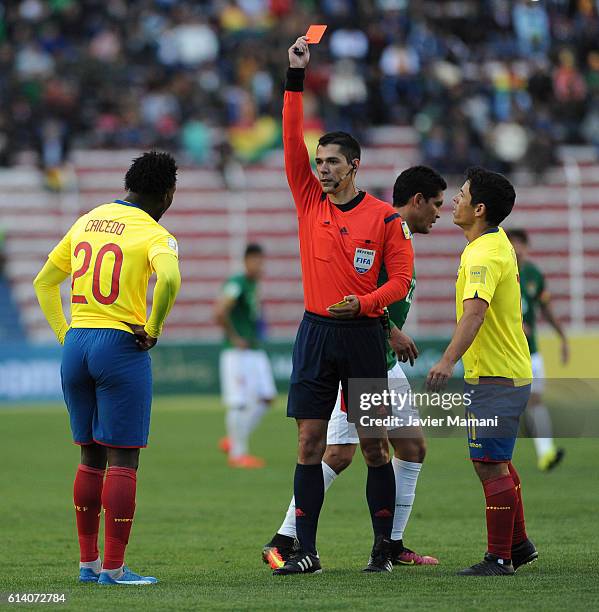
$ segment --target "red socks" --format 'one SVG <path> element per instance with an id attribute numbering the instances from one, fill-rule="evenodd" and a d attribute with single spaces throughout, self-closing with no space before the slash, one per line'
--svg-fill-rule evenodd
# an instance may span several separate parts
<path id="1" fill-rule="evenodd" d="M 74 501 L 79 542 L 80 543 L 80 562 L 92 562 L 98 559 L 99 553 L 97 544 L 101 509 L 104 505 L 105 513 L 105 534 L 104 569 L 117 569 L 123 565 L 125 549 L 129 539 L 135 508 L 136 482 L 136 469 L 109 466 L 105 482 L 103 477 L 106 471 L 79 464 L 74 483 Z"/>
<path id="2" fill-rule="evenodd" d="M 102 495 L 104 476 L 105 471 L 80 464 L 75 477 L 73 498 L 76 511 L 76 519 L 80 549 L 80 562 L 92 562 L 97 560 L 99 556 L 97 544 L 98 539 L 99 525 L 102 502 Z"/>
<path id="3" fill-rule="evenodd" d="M 109 467 L 106 478 L 102 495 L 102 502 L 105 512 L 105 544 L 103 568 L 108 570 L 120 568 L 124 562 L 125 551 L 132 525 L 135 508 L 136 482 L 136 470 L 130 468 L 116 467 Z"/>
<path id="4" fill-rule="evenodd" d="M 518 502 L 515 516 L 512 543 L 512 547 L 522 542 L 527 539 L 525 524 L 522 496 L 522 491 L 520 478 L 515 468 L 511 462 L 508 462 L 508 468 L 516 489 Z"/>
<path id="5" fill-rule="evenodd" d="M 514 524 L 518 503 L 518 497 L 512 476 L 507 475 L 484 481 L 483 486 L 486 499 L 486 515 L 488 542 L 488 552 L 504 559 L 511 559 L 511 552 Z"/>

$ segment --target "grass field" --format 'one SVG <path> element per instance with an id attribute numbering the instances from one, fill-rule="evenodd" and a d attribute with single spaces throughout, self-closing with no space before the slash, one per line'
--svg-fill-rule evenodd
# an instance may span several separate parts
<path id="1" fill-rule="evenodd" d="M 290 497 L 295 454 L 295 425 L 283 416 L 282 401 L 268 416 L 253 440 L 253 451 L 268 460 L 267 470 L 235 471 L 226 467 L 224 458 L 215 448 L 222 431 L 223 414 L 215 398 L 182 397 L 155 400 L 150 448 L 143 450 L 139 475 L 136 519 L 127 558 L 132 569 L 158 576 L 162 582 L 153 587 L 102 587 L 78 584 L 78 552 L 72 507 L 72 479 L 78 459 L 78 448 L 72 445 L 64 409 L 58 405 L 0 410 L 1 451 L 0 526 L 0 592 L 66 593 L 68 601 L 62 609 L 89 610 L 299 609 L 316 610 L 365 609 L 406 606 L 412 609 L 461 610 L 552 610 L 579 608 L 596 609 L 599 605 L 599 488 L 597 439 L 563 440 L 567 450 L 566 462 L 550 475 L 537 472 L 531 440 L 520 440 L 514 459 L 522 476 L 528 531 L 540 550 L 540 562 L 522 569 L 514 578 L 472 579 L 455 577 L 455 571 L 480 559 L 486 545 L 482 491 L 467 460 L 463 439 L 431 439 L 405 544 L 440 557 L 439 567 L 402 567 L 387 575 L 360 574 L 369 554 L 371 534 L 364 494 L 365 472 L 361 458 L 335 483 L 327 496 L 320 523 L 319 548 L 325 572 L 320 576 L 274 577 L 260 559 L 261 548 L 279 526 Z"/>

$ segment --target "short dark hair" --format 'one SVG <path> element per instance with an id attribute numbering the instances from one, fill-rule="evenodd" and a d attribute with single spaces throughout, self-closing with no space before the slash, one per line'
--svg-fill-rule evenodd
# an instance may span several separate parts
<path id="1" fill-rule="evenodd" d="M 506 177 L 498 173 L 487 170 L 481 167 L 471 167 L 466 172 L 465 178 L 470 184 L 471 204 L 474 206 L 480 203 L 484 203 L 486 207 L 486 221 L 491 226 L 498 226 L 512 211 L 515 201 L 516 196 L 514 188 Z"/>
<path id="2" fill-rule="evenodd" d="M 329 132 L 320 137 L 318 142 L 318 146 L 325 146 L 331 144 L 335 144 L 339 146 L 341 152 L 350 165 L 353 159 L 361 159 L 361 148 L 357 140 L 348 133 L 341 131 L 337 131 L 333 132 Z"/>
<path id="3" fill-rule="evenodd" d="M 528 244 L 529 240 L 527 230 L 520 228 L 514 228 L 506 231 L 506 235 L 510 240 L 514 239 L 520 241 L 525 244 Z"/>
<path id="4" fill-rule="evenodd" d="M 417 165 L 404 170 L 397 178 L 394 185 L 393 194 L 393 206 L 404 206 L 416 193 L 421 193 L 427 200 L 438 195 L 438 193 L 447 189 L 447 183 L 439 173 L 433 169 L 427 166 Z"/>
<path id="5" fill-rule="evenodd" d="M 244 254 L 244 258 L 247 258 L 248 256 L 257 255 L 263 255 L 264 253 L 263 247 L 259 244 L 255 243 L 249 243 L 246 247 Z"/>
<path id="6" fill-rule="evenodd" d="M 175 160 L 169 153 L 154 151 L 143 153 L 140 157 L 135 158 L 125 177 L 125 189 L 134 193 L 155 197 L 162 197 L 175 186 L 177 177 L 177 166 Z"/>

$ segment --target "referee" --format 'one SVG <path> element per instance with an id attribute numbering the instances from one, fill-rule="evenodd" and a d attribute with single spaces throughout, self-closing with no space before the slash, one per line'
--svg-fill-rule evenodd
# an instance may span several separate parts
<path id="1" fill-rule="evenodd" d="M 404 298 L 409 290 L 413 266 L 413 252 L 410 237 L 403 233 L 400 216 L 390 205 L 356 188 L 355 179 L 360 163 L 360 145 L 350 134 L 331 131 L 320 138 L 315 157 L 317 177 L 312 171 L 303 135 L 303 116 L 302 97 L 304 74 L 310 55 L 306 37 L 300 37 L 288 51 L 290 67 L 287 73 L 283 112 L 283 136 L 286 174 L 298 214 L 300 251 L 304 289 L 305 314 L 299 328 L 294 348 L 287 414 L 297 420 L 299 447 L 294 482 L 298 549 L 275 574 L 317 573 L 322 571 L 316 548 L 317 523 L 324 497 L 324 486 L 321 462 L 326 445 L 327 425 L 335 404 L 340 381 L 347 406 L 348 380 L 352 378 L 386 379 L 385 338 L 382 322 L 383 308 Z M 359 431 L 362 451 L 368 466 L 367 498 L 372 520 L 375 542 L 366 571 L 391 571 L 390 538 L 394 514 L 395 484 L 385 433 L 375 438 L 366 438 L 365 430 Z M 377 280 L 383 263 L 390 279 L 377 290 Z"/>

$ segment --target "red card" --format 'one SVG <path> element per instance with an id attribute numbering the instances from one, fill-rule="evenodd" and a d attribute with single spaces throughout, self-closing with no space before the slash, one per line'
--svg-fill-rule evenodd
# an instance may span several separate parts
<path id="1" fill-rule="evenodd" d="M 327 25 L 311 25 L 308 30 L 306 34 L 308 44 L 318 44 L 327 28 Z"/>

